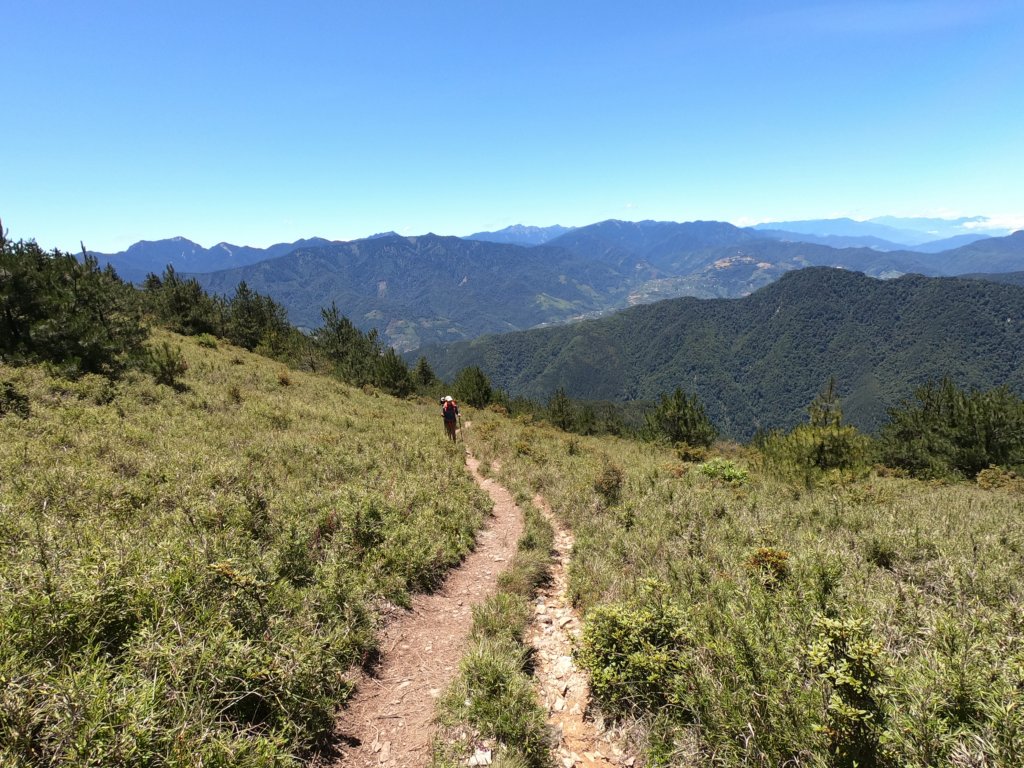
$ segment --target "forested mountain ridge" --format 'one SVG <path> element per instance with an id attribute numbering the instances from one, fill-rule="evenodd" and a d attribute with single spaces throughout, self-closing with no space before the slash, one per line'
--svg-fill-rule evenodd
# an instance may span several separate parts
<path id="1" fill-rule="evenodd" d="M 260 292 L 270 294 L 288 308 L 292 323 L 310 328 L 319 325 L 321 308 L 334 303 L 361 328 L 377 327 L 388 343 L 403 351 L 425 344 L 472 338 L 480 334 L 523 329 L 545 322 L 563 322 L 585 313 L 605 310 L 609 304 L 624 300 L 628 280 L 613 266 L 545 246 L 531 248 L 428 234 L 420 237 L 385 236 L 315 248 L 300 248 L 286 256 L 247 267 L 195 276 L 207 290 L 225 294 L 241 281 Z"/>
<path id="2" fill-rule="evenodd" d="M 912 275 L 885 281 L 841 269 L 811 268 L 792 272 L 745 298 L 706 300 L 682 298 L 638 306 L 610 316 L 564 326 L 484 338 L 468 343 L 422 350 L 438 374 L 444 377 L 469 365 L 479 365 L 495 385 L 515 395 L 544 399 L 561 386 L 571 397 L 612 400 L 652 399 L 679 386 L 697 393 L 723 434 L 744 439 L 760 428 L 786 428 L 804 420 L 806 407 L 830 376 L 836 378 L 850 424 L 872 431 L 885 421 L 886 409 L 909 397 L 917 385 L 947 376 L 963 387 L 988 388 L 1005 384 L 1024 394 L 1024 287 L 982 281 Z"/>

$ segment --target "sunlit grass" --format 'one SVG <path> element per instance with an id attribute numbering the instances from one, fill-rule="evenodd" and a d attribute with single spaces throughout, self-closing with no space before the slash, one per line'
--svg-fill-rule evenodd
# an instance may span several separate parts
<path id="1" fill-rule="evenodd" d="M 350 692 L 343 673 L 375 647 L 376 610 L 387 601 L 405 604 L 411 591 L 431 588 L 468 552 L 489 503 L 463 470 L 461 451 L 444 441 L 433 403 L 406 402 L 302 373 L 240 350 L 154 331 L 154 341 L 178 348 L 189 365 L 176 389 L 135 372 L 114 383 L 95 376 L 69 382 L 35 367 L 0 367 L 0 378 L 28 398 L 30 415 L 4 414 L 0 425 L 0 764 L 197 765 L 283 765 L 308 754 L 330 731 L 335 711 Z"/>
<path id="2" fill-rule="evenodd" d="M 484 415 L 475 419 L 475 452 L 502 465 L 500 479 L 527 495 L 540 490 L 577 535 L 570 581 L 571 597 L 589 615 L 599 607 L 633 618 L 651 599 L 644 594 L 655 583 L 687 643 L 650 648 L 651 659 L 633 659 L 639 670 L 665 652 L 678 655 L 647 700 L 662 703 L 657 709 L 631 706 L 626 692 L 605 695 L 604 708 L 650 719 L 653 762 L 669 764 L 695 748 L 703 765 L 848 764 L 867 755 L 878 764 L 925 765 L 941 763 L 1010 765 L 1024 749 L 1024 718 L 1019 705 L 1024 683 L 1024 624 L 1021 593 L 1024 498 L 1014 486 L 986 489 L 974 484 L 940 484 L 871 475 L 855 481 L 835 475 L 809 490 L 771 476 L 753 450 L 728 446 L 728 463 L 684 463 L 675 452 L 632 441 L 572 437 L 542 426 Z M 871 690 L 876 711 L 867 727 L 841 710 L 841 686 L 815 666 L 810 649 L 823 646 L 821 619 L 865 622 L 867 644 L 878 642 L 880 678 Z M 622 471 L 616 494 L 609 493 L 609 466 Z M 613 637 L 601 636 L 602 647 L 618 647 Z"/>

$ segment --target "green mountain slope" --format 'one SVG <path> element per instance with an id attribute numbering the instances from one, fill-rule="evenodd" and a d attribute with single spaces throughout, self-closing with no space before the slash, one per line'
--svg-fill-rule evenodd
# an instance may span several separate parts
<path id="1" fill-rule="evenodd" d="M 844 270 L 813 268 L 787 273 L 779 281 L 745 298 L 726 300 L 675 299 L 637 307 L 603 318 L 560 327 L 485 338 L 466 344 L 423 350 L 439 375 L 448 377 L 467 365 L 480 365 L 492 382 L 514 394 L 544 399 L 559 386 L 578 398 L 620 400 L 651 399 L 678 386 L 698 392 L 714 422 L 729 436 L 748 437 L 758 428 L 788 427 L 804 419 L 804 409 L 830 375 L 837 378 L 849 422 L 872 431 L 884 421 L 887 408 L 910 395 L 916 385 L 948 375 L 964 387 L 989 387 L 1005 384 L 1024 393 L 1024 288 L 973 280 L 909 276 L 886 282 Z"/>
<path id="2" fill-rule="evenodd" d="M 228 294 L 241 279 L 258 292 L 269 294 L 288 308 L 292 323 L 313 327 L 320 325 L 320 308 L 334 303 L 361 328 L 377 327 L 388 343 L 403 351 L 425 344 L 472 338 L 482 333 L 517 330 L 548 322 L 562 322 L 587 312 L 601 310 L 624 293 L 624 274 L 606 264 L 542 246 L 534 248 L 432 235 L 408 238 L 391 235 L 371 239 L 298 250 L 284 257 L 243 268 L 196 276 L 207 290 Z"/>

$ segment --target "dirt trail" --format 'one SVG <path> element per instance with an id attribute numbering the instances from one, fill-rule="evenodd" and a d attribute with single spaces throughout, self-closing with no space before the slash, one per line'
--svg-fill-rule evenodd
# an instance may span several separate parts
<path id="1" fill-rule="evenodd" d="M 568 599 L 568 572 L 574 536 L 555 517 L 545 499 L 538 495 L 533 502 L 555 529 L 555 557 L 549 584 L 541 589 L 535 601 L 535 616 L 526 636 L 536 651 L 535 679 L 541 701 L 548 712 L 548 721 L 554 732 L 556 765 L 566 768 L 581 766 L 585 768 L 636 765 L 636 758 L 626 753 L 618 744 L 619 740 L 600 723 L 586 718 L 589 693 L 587 678 L 575 665 L 572 658 L 572 641 L 580 632 L 580 622 Z"/>
<path id="2" fill-rule="evenodd" d="M 372 675 L 362 674 L 357 681 L 357 691 L 340 717 L 338 732 L 344 746 L 335 765 L 383 768 L 416 768 L 428 765 L 436 699 L 455 677 L 472 623 L 471 607 L 496 592 L 498 576 L 512 559 L 523 528 L 522 515 L 509 493 L 494 481 L 482 477 L 478 471 L 479 463 L 469 455 L 466 462 L 477 483 L 489 493 L 495 505 L 491 516 L 477 538 L 477 546 L 458 569 L 453 571 L 437 594 L 414 596 L 411 610 L 400 615 L 383 631 L 381 663 Z"/>

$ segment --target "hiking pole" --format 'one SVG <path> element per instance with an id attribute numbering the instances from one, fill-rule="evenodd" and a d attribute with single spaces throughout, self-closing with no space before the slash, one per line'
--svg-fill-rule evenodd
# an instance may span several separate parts
<path id="1" fill-rule="evenodd" d="M 462 421 L 460 412 L 457 416 L 459 427 L 459 434 L 461 438 L 463 443 L 465 442 L 464 438 Z"/>

